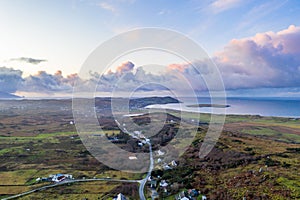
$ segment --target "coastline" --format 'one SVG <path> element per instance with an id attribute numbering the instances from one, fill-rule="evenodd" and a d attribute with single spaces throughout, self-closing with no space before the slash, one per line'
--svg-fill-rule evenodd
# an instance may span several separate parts
<path id="1" fill-rule="evenodd" d="M 256 115 L 264 117 L 274 117 L 295 118 L 300 119 L 300 99 L 296 98 L 287 100 L 286 98 L 267 98 L 227 98 L 225 104 L 218 104 L 218 102 L 210 105 L 209 98 L 198 98 L 198 102 L 194 102 L 187 98 L 179 99 L 180 103 L 170 103 L 164 102 L 167 104 L 152 104 L 144 107 L 144 109 L 166 109 L 189 112 L 196 113 L 216 114 L 233 115 Z M 64 101 L 69 102 L 71 107 L 72 102 L 72 98 L 63 97 L 61 98 L 12 98 L 14 99 L 8 98 L 0 99 L 3 104 L 7 104 L 8 102 L 33 101 L 45 101 L 43 102 L 52 101 Z M 138 108 L 142 108 L 142 105 Z"/>
<path id="2" fill-rule="evenodd" d="M 232 108 L 232 105 L 220 106 L 213 106 L 207 107 L 209 106 L 201 107 L 196 107 L 187 105 L 183 103 L 180 104 L 172 104 L 160 105 L 156 104 L 147 106 L 144 108 L 149 109 L 161 109 L 172 110 L 176 111 L 187 112 L 207 114 L 224 115 L 235 115 L 240 116 L 238 115 L 245 116 L 253 116 L 270 117 L 289 118 L 296 119 L 300 119 L 300 115 L 296 115 L 270 114 L 262 112 L 234 112 L 230 111 L 230 108 Z"/>

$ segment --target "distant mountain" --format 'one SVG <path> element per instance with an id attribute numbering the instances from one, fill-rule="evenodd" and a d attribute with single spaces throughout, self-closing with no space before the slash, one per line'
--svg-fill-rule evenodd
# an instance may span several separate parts
<path id="1" fill-rule="evenodd" d="M 128 101 L 129 101 L 129 107 L 132 108 L 141 108 L 145 107 L 149 105 L 158 104 L 181 103 L 180 102 L 180 101 L 174 98 L 168 96 L 166 97 L 150 97 L 136 98 L 128 99 L 124 98 L 120 98 L 116 97 L 117 98 L 105 97 L 96 97 L 96 104 L 99 108 L 103 109 L 104 108 L 110 108 L 113 100 L 115 104 L 123 105 L 127 105 Z"/>
<path id="2" fill-rule="evenodd" d="M 3 92 L 0 91 L 0 99 L 11 98 L 22 98 L 20 96 L 14 95 L 9 93 Z"/>
<path id="3" fill-rule="evenodd" d="M 180 101 L 174 98 L 168 96 L 166 97 L 146 97 L 142 98 L 130 99 L 130 107 L 134 107 L 141 108 L 145 107 L 149 105 L 158 104 L 163 104 L 176 103 L 180 103 Z"/>

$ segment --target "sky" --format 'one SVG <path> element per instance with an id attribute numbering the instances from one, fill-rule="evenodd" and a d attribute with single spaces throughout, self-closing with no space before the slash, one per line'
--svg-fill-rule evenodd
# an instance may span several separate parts
<path id="1" fill-rule="evenodd" d="M 191 68 L 192 63 L 202 68 L 207 65 L 206 61 L 195 61 L 189 64 L 175 60 L 165 64 L 165 71 L 159 74 L 155 67 L 146 69 L 141 67 L 139 59 L 133 60 L 121 60 L 110 73 L 100 76 L 96 74 L 88 81 L 81 80 L 78 74 L 83 64 L 90 54 L 101 44 L 116 35 L 134 29 L 148 27 L 164 28 L 176 31 L 190 38 L 201 46 L 218 67 L 223 78 L 224 85 L 229 95 L 250 95 L 300 96 L 300 2 L 296 0 L 270 0 L 266 1 L 258 0 L 183 0 L 179 1 L 167 0 L 62 0 L 0 0 L 0 92 L 4 92 L 25 95 L 54 95 L 71 94 L 73 85 L 76 81 L 87 87 L 91 87 L 91 82 L 99 81 L 98 91 L 110 92 L 118 78 L 123 77 L 118 83 L 125 89 L 131 90 L 135 88 L 145 80 L 157 83 L 142 88 L 147 91 L 164 89 L 156 85 L 165 82 L 171 82 L 174 90 L 182 87 L 181 81 L 177 82 L 178 76 L 173 77 L 169 74 L 181 74 L 191 80 L 197 79 Z M 197 91 L 204 91 L 205 87 L 195 85 Z"/>

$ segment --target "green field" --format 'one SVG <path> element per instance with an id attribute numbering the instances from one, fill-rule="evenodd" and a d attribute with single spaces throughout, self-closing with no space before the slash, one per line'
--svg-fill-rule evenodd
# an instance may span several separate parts
<path id="1" fill-rule="evenodd" d="M 185 189 L 195 188 L 210 199 L 241 199 L 245 197 L 249 199 L 300 199 L 300 119 L 269 117 L 228 115 L 226 118 L 222 133 L 213 150 L 204 158 L 199 159 L 199 150 L 205 137 L 211 117 L 211 114 L 200 114 L 200 119 L 200 124 L 191 144 L 177 161 L 179 165 L 171 170 L 163 171 L 158 181 L 167 180 L 169 184 L 167 195 L 158 185 L 157 190 L 161 198 L 168 199 L 174 199 L 174 195 Z M 13 110 L 8 114 L 1 116 L 0 149 L 0 197 L 7 197 L 52 183 L 34 181 L 39 177 L 47 177 L 51 174 L 62 173 L 72 174 L 76 179 L 91 178 L 106 178 L 134 180 L 140 179 L 146 174 L 135 174 L 116 171 L 107 167 L 94 158 L 86 149 L 76 131 L 75 126 L 69 123 L 72 118 L 72 112 L 59 109 L 70 106 L 70 102 L 63 102 L 59 104 L 51 102 L 50 111 L 33 109 L 35 105 L 24 111 Z M 57 187 L 33 193 L 19 199 L 109 199 L 121 192 L 133 199 L 138 199 L 137 185 L 133 184 L 109 182 L 99 182 L 77 183 Z M 185 136 L 192 136 L 193 124 L 198 118 L 199 114 L 173 111 L 168 110 L 168 117 L 174 121 L 169 120 L 158 134 L 153 136 L 153 150 L 159 149 L 169 141 L 184 146 L 190 143 L 185 140 Z M 125 136 L 113 123 L 112 117 L 105 118 L 104 135 L 111 136 Z M 119 146 L 134 152 L 148 151 L 146 147 L 138 147 L 136 141 L 127 136 Z M 137 123 L 148 123 L 149 119 L 145 115 L 134 118 Z M 180 125 L 185 133 L 173 139 Z M 159 172 L 162 168 L 155 159 L 155 168 L 154 173 Z M 160 123 L 159 117 L 151 122 L 155 131 L 155 123 Z M 150 198 L 151 191 L 147 185 L 146 194 Z M 183 123 L 179 124 L 176 117 L 183 118 Z M 153 128 L 149 128 L 150 133 Z"/>

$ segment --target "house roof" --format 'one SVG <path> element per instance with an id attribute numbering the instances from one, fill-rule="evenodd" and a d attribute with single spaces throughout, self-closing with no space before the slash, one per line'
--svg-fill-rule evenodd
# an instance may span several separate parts
<path id="1" fill-rule="evenodd" d="M 119 193 L 116 199 L 117 200 L 126 200 L 126 197 L 121 193 Z"/>

